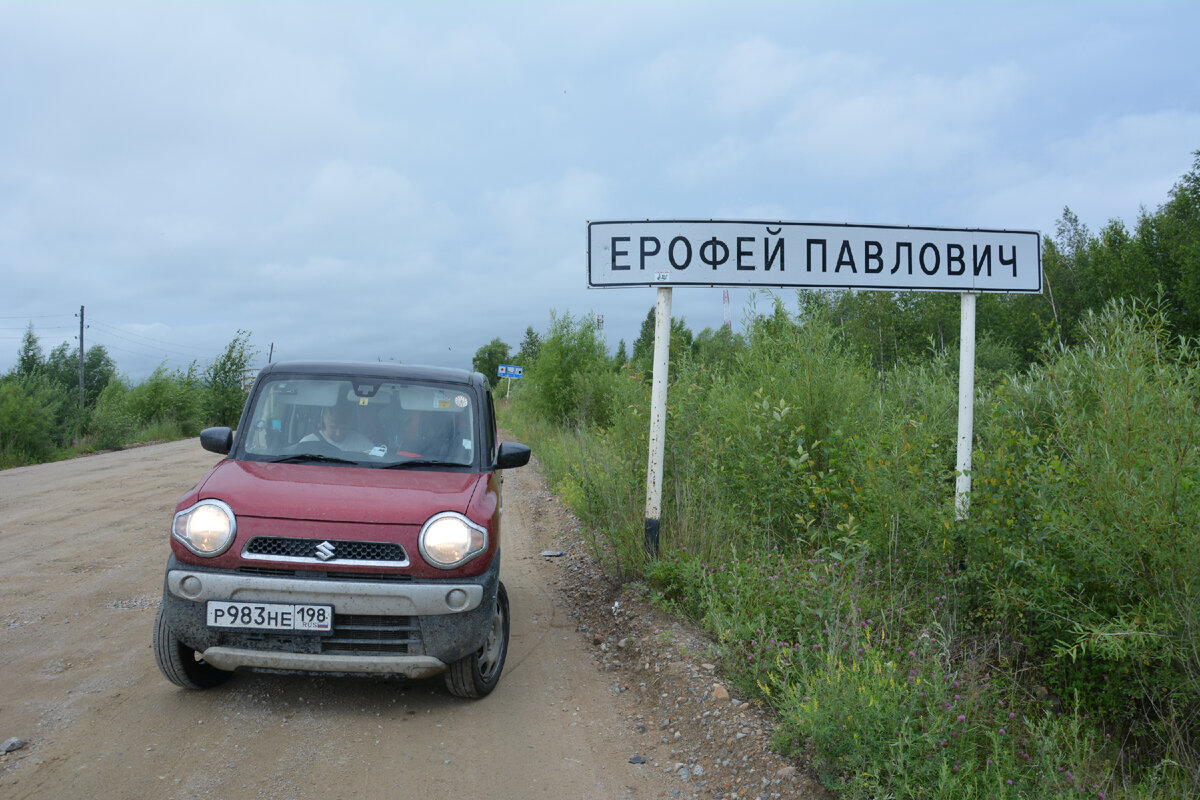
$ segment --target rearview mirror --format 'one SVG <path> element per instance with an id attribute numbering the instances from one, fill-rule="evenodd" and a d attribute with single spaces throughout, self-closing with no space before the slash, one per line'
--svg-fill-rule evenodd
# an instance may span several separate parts
<path id="1" fill-rule="evenodd" d="M 527 464 L 531 455 L 531 447 L 515 442 L 504 442 L 500 444 L 496 464 L 496 469 L 503 469 L 520 467 Z"/>
<path id="2" fill-rule="evenodd" d="M 200 434 L 201 445 L 205 450 L 220 454 L 227 455 L 232 448 L 233 438 L 233 430 L 228 427 L 205 428 Z"/>

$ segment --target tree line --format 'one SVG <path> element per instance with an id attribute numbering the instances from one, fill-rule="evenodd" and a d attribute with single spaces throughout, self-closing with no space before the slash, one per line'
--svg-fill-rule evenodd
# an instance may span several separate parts
<path id="1" fill-rule="evenodd" d="M 83 355 L 83 392 L 79 380 L 79 353 L 64 341 L 46 355 L 31 322 L 23 336 L 15 366 L 0 378 L 0 468 L 41 462 L 99 450 L 118 448 L 136 442 L 193 436 L 208 425 L 235 425 L 246 397 L 244 374 L 255 355 L 247 331 L 239 331 L 222 352 L 205 364 L 194 361 L 185 369 L 170 370 L 162 365 L 136 385 L 122 375 L 102 344 L 89 347 Z"/>

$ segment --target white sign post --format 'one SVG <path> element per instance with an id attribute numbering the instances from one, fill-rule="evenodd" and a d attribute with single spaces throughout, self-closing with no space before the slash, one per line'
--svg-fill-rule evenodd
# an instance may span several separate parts
<path id="1" fill-rule="evenodd" d="M 961 299 L 960 332 L 958 432 L 957 444 L 955 514 L 957 522 L 967 519 L 969 507 L 971 483 L 971 466 L 973 435 L 973 413 L 975 362 L 975 323 L 976 297 L 975 293 L 964 292 Z"/>
<path id="2" fill-rule="evenodd" d="M 653 364 L 645 518 L 644 546 L 647 553 L 654 555 L 658 554 L 661 511 L 661 479 L 664 461 L 667 389 L 668 383 L 672 291 L 670 287 L 658 287 L 657 294 Z"/>
<path id="3" fill-rule="evenodd" d="M 966 519 L 969 505 L 974 384 L 975 304 L 977 293 L 1040 293 L 1042 285 L 1041 235 L 1037 232 L 992 229 L 707 220 L 592 221 L 588 225 L 588 288 L 655 286 L 659 288 L 656 318 L 649 463 L 647 472 L 646 549 L 657 554 L 661 507 L 661 481 L 669 346 L 671 286 L 847 288 L 892 291 L 940 291 L 961 293 L 959 415 L 955 511 L 957 520 Z"/>

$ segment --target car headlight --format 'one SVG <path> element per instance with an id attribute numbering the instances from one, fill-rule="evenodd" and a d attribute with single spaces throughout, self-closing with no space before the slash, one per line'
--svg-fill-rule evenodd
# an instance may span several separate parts
<path id="1" fill-rule="evenodd" d="M 433 566 L 443 569 L 450 569 L 460 566 L 483 552 L 487 546 L 487 533 L 486 529 L 472 522 L 462 515 L 454 512 L 444 512 L 431 517 L 422 528 L 419 540 L 419 549 L 425 560 Z"/>
<path id="2" fill-rule="evenodd" d="M 172 526 L 172 535 L 191 552 L 201 557 L 213 557 L 224 553 L 230 546 L 234 540 L 236 532 L 236 520 L 232 509 L 223 501 L 212 499 L 206 499 L 175 515 Z"/>

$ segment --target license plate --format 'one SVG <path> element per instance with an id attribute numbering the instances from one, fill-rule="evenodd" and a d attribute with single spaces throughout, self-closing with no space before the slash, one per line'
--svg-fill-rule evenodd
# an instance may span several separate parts
<path id="1" fill-rule="evenodd" d="M 222 601 L 208 601 L 207 606 L 207 624 L 211 627 L 245 629 L 329 633 L 332 629 L 333 607 L 328 605 L 257 603 Z"/>

